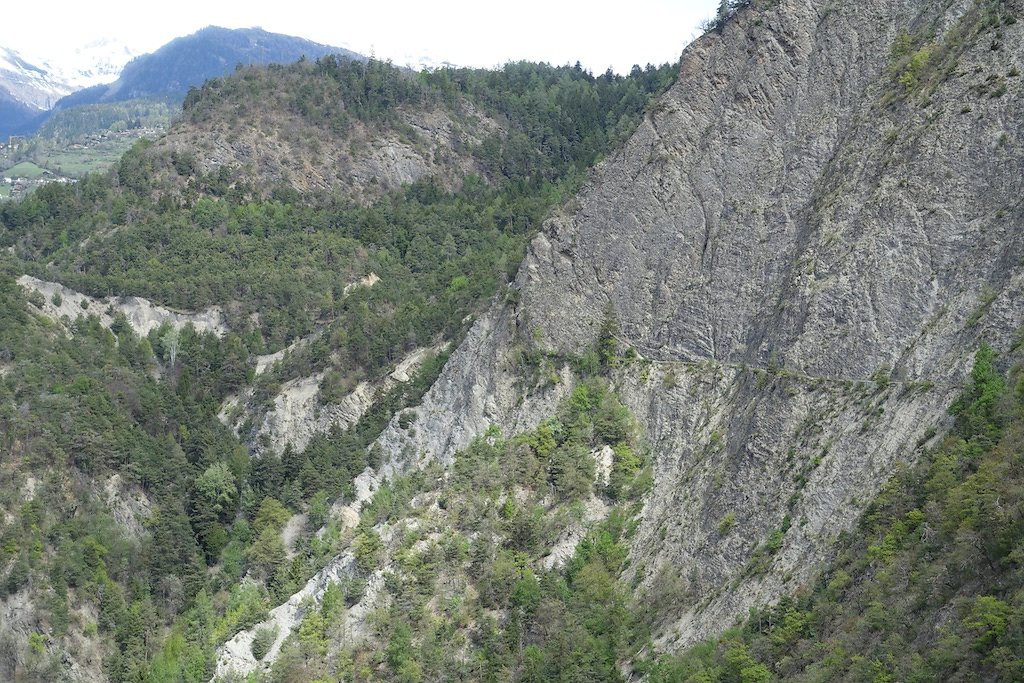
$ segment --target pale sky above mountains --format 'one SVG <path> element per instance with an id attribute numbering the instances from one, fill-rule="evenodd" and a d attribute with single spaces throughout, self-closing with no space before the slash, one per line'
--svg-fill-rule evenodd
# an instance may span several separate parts
<path id="1" fill-rule="evenodd" d="M 258 27 L 368 54 L 402 65 L 451 63 L 462 66 L 497 66 L 511 60 L 544 61 L 559 65 L 578 61 L 597 75 L 609 68 L 624 74 L 635 64 L 675 62 L 685 45 L 698 34 L 697 24 L 714 14 L 717 0 L 634 0 L 628 3 L 527 0 L 493 3 L 470 0 L 323 2 L 174 0 L 158 3 L 118 0 L 93 0 L 89 2 L 59 2 L 17 12 L 17 20 L 0 23 L 0 45 L 17 50 L 27 58 L 73 59 L 74 49 L 102 38 L 111 38 L 138 53 L 152 51 L 171 40 L 212 24 L 229 28 Z"/>

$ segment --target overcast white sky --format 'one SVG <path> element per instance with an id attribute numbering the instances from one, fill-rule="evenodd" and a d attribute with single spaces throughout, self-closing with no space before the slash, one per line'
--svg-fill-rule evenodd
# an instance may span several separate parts
<path id="1" fill-rule="evenodd" d="M 159 3 L 119 0 L 62 1 L 23 6 L 0 24 L 0 46 L 12 48 L 28 56 L 52 58 L 99 38 L 112 37 L 142 52 L 149 52 L 172 39 L 212 24 L 233 28 L 259 26 L 269 31 L 293 35 L 374 55 L 402 65 L 423 60 L 488 67 L 519 59 L 548 62 L 557 65 L 578 61 L 597 74 L 610 67 L 623 74 L 634 64 L 675 62 L 685 45 L 695 36 L 697 23 L 713 14 L 718 0 L 635 0 L 617 3 L 546 0 L 511 0 L 501 3 L 464 0 L 370 0 L 323 3 L 300 0 L 229 2 L 218 0 L 169 0 Z"/>

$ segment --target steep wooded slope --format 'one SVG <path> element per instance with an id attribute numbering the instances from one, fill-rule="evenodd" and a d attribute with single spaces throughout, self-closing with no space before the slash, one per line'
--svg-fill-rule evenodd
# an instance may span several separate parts
<path id="1" fill-rule="evenodd" d="M 866 539 L 836 545 L 889 476 L 921 455 L 953 423 L 947 411 L 972 366 L 980 344 L 1008 351 L 1022 322 L 1022 31 L 1020 2 L 867 1 L 852 8 L 808 0 L 752 2 L 686 50 L 677 84 L 649 108 L 632 83 L 602 82 L 575 71 L 512 65 L 499 74 L 429 74 L 416 84 L 388 69 L 352 71 L 352 91 L 337 64 L 302 65 L 284 73 L 311 88 L 281 89 L 284 114 L 244 131 L 216 120 L 253 103 L 273 71 L 243 72 L 192 97 L 196 137 L 134 150 L 112 177 L 49 190 L 1 212 L 5 270 L 78 285 L 96 296 L 137 293 L 192 309 L 224 303 L 229 333 L 223 338 L 164 330 L 139 340 L 124 321 L 51 324 L 41 315 L 65 302 L 17 292 L 6 278 L 1 406 L 8 436 L 2 540 L 5 608 L 40 607 L 7 631 L 7 660 L 35 679 L 63 671 L 80 635 L 95 654 L 80 678 L 208 680 L 215 673 L 264 671 L 273 679 L 434 677 L 617 680 L 637 671 L 650 635 L 658 649 L 676 651 L 803 587 L 842 546 L 894 556 Z M 475 174 L 449 193 L 467 167 L 453 164 L 396 192 L 363 194 L 327 159 L 324 187 L 293 183 L 273 167 L 245 169 L 245 142 L 209 165 L 200 145 L 207 112 L 224 137 L 284 132 L 283 160 L 311 149 L 316 132 L 370 130 L 382 120 L 419 155 L 401 99 L 426 94 L 445 107 L 465 96 L 501 121 L 484 139 L 466 138 Z M 378 396 L 369 419 L 313 437 L 305 451 L 266 449 L 256 458 L 215 420 L 224 398 L 251 385 L 266 350 L 292 349 L 251 388 L 258 402 L 316 380 L 320 404 L 339 406 L 362 376 L 384 377 L 403 353 L 459 337 L 489 298 L 495 303 L 468 331 L 419 405 L 411 407 L 445 359 L 435 359 L 410 388 Z M 511 287 L 503 279 L 536 221 L 613 138 L 613 121 L 643 110 L 642 125 L 535 238 Z M 135 543 L 98 515 L 74 512 L 106 482 L 159 503 Z M 611 106 L 580 130 L 585 101 L 602 101 L 601 87 Z M 541 93 L 517 91 L 520 74 L 552 77 Z M 35 492 L 45 473 L 46 487 L 71 493 L 45 509 Z M 1017 613 L 986 601 L 978 619 Z M 1010 513 L 997 552 L 1019 527 Z M 351 290 L 373 272 L 381 283 Z M 1016 495 L 994 505 L 1016 512 Z M 751 664 L 747 679 L 771 674 Z"/>
<path id="2" fill-rule="evenodd" d="M 827 563 L 816 580 L 769 607 L 752 610 L 745 622 L 706 643 L 675 656 L 661 656 L 649 670 L 651 683 L 686 680 L 764 680 L 772 675 L 786 681 L 858 680 L 943 681 L 962 680 L 1019 681 L 1024 673 L 1024 468 L 1020 347 L 1016 344 L 1009 354 L 997 360 L 1011 369 L 1005 375 L 998 369 L 996 355 L 987 345 L 979 348 L 969 381 L 950 411 L 955 417 L 953 428 L 912 465 L 900 468 L 865 511 L 851 531 L 838 539 L 836 559 Z"/>

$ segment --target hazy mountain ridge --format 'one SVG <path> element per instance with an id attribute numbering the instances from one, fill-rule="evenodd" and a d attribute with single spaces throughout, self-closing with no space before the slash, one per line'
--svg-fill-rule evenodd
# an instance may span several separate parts
<path id="1" fill-rule="evenodd" d="M 115 80 L 124 66 L 137 53 L 129 48 L 113 41 L 97 41 L 74 51 L 71 55 L 42 58 L 26 57 L 16 51 L 0 47 L 0 85 L 15 99 L 38 110 L 47 110 L 53 107 L 60 99 L 74 91 Z"/>
<path id="2" fill-rule="evenodd" d="M 181 98 L 193 87 L 198 87 L 208 79 L 229 74 L 240 64 L 291 63 L 304 56 L 312 59 L 332 53 L 358 59 L 362 56 L 345 49 L 327 46 L 300 38 L 271 33 L 258 29 L 228 29 L 210 26 L 190 35 L 175 39 L 152 53 L 135 58 L 126 64 L 116 81 L 104 86 L 97 86 L 69 96 L 56 103 L 58 109 L 79 105 L 142 98 Z"/>
<path id="3" fill-rule="evenodd" d="M 0 83 L 9 96 L 21 103 L 40 111 L 47 110 L 62 97 L 70 93 L 72 89 L 71 85 L 58 75 L 50 72 L 44 67 L 31 64 L 15 52 L 7 49 L 0 49 Z"/>
<path id="4" fill-rule="evenodd" d="M 142 55 L 114 40 L 99 40 L 69 52 L 61 48 L 44 58 L 27 58 L 12 50 L 0 50 L 0 87 L 25 109 L 10 104 L 9 113 L 0 120 L 0 135 L 33 133 L 55 111 L 66 111 L 80 105 L 100 104 L 137 99 L 158 100 L 178 104 L 191 87 L 200 86 L 206 80 L 231 73 L 237 65 L 279 63 L 291 63 L 304 56 L 312 59 L 332 53 L 355 59 L 364 58 L 351 51 L 259 29 L 228 29 L 211 26 L 190 35 L 175 39 L 152 53 Z"/>

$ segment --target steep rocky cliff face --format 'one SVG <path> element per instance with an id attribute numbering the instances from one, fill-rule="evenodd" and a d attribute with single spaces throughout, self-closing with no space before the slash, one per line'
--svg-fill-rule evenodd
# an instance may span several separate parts
<path id="1" fill-rule="evenodd" d="M 663 647 L 678 647 L 729 625 L 753 605 L 772 601 L 805 581 L 884 480 L 947 424 L 946 411 L 980 341 L 1006 349 L 1022 319 L 1022 101 L 1022 24 L 1003 20 L 1020 14 L 1020 2 L 940 2 L 875 0 L 854 4 L 784 0 L 745 9 L 686 49 L 677 85 L 657 102 L 627 146 L 600 166 L 569 211 L 551 220 L 532 244 L 507 304 L 498 305 L 476 325 L 425 398 L 412 432 L 394 422 L 380 439 L 399 467 L 436 458 L 444 460 L 492 423 L 511 433 L 546 418 L 569 382 L 529 388 L 521 377 L 523 350 L 544 351 L 550 364 L 591 344 L 609 311 L 618 319 L 620 342 L 635 349 L 639 359 L 619 369 L 619 390 L 645 426 L 653 450 L 656 480 L 632 544 L 631 569 L 639 592 L 675 590 L 657 634 Z"/>

